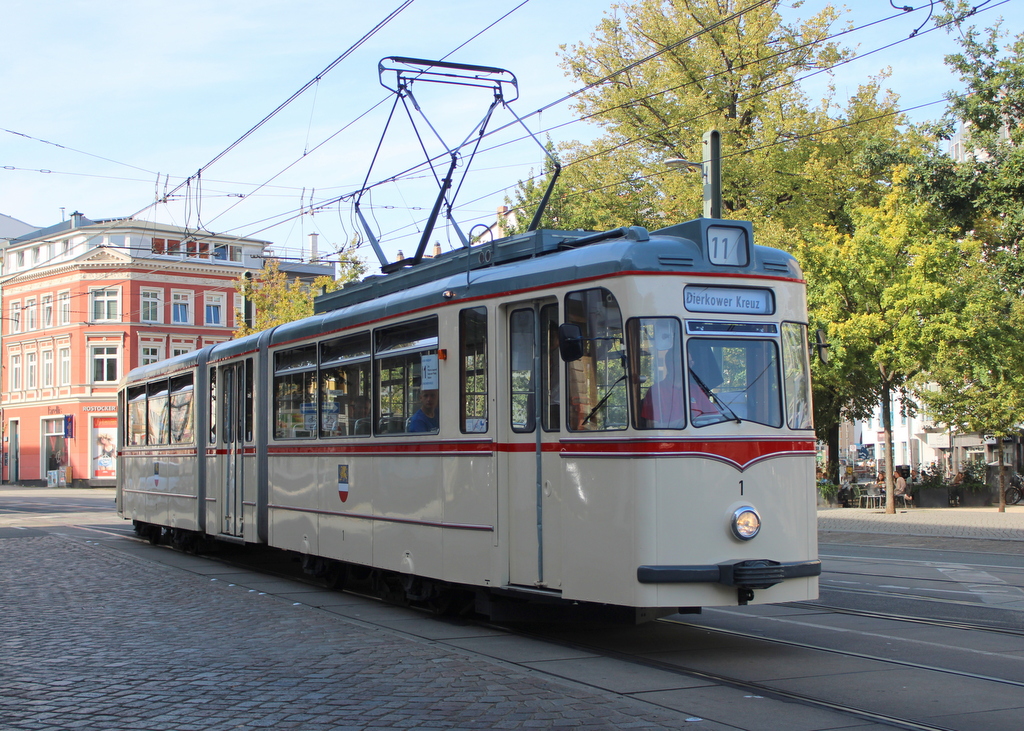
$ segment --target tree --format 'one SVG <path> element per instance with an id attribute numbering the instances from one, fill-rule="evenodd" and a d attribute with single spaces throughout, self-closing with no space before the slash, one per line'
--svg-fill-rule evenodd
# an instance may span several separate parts
<path id="1" fill-rule="evenodd" d="M 876 206 L 864 206 L 851 210 L 854 233 L 845 233 L 834 227 L 821 226 L 799 244 L 800 256 L 817 275 L 820 284 L 809 291 L 809 305 L 816 314 L 830 323 L 830 336 L 862 363 L 871 402 L 881 404 L 886 472 L 887 511 L 894 512 L 892 422 L 894 394 L 903 391 L 922 374 L 930 372 L 943 345 L 962 337 L 966 317 L 973 313 L 965 306 L 969 298 L 969 282 L 960 275 L 965 267 L 975 265 L 982 255 L 975 241 L 956 239 L 940 229 L 928 206 L 916 200 L 904 184 L 906 169 L 896 173 L 894 190 Z"/>
<path id="2" fill-rule="evenodd" d="M 252 307 L 254 314 L 252 325 L 247 324 L 243 312 L 236 311 L 235 317 L 236 323 L 235 337 L 240 337 L 278 325 L 311 316 L 313 312 L 313 300 L 317 295 L 337 290 L 346 282 L 358 280 L 365 270 L 365 264 L 354 257 L 355 241 L 338 252 L 342 260 L 339 279 L 326 276 L 317 277 L 312 284 L 303 283 L 297 278 L 289 282 L 287 274 L 281 271 L 278 260 L 268 259 L 263 270 L 251 279 L 240 277 L 234 287 Z"/>
<path id="3" fill-rule="evenodd" d="M 1000 23 L 983 31 L 965 25 L 971 9 L 963 3 L 946 1 L 947 14 L 939 19 L 958 31 L 962 51 L 945 58 L 967 87 L 963 94 L 947 94 L 950 103 L 944 120 L 932 128 L 938 137 L 947 138 L 960 123 L 963 147 L 957 159 L 937 153 L 917 159 L 909 180 L 913 191 L 943 216 L 952 232 L 978 240 L 984 252 L 982 262 L 959 273 L 970 282 L 971 297 L 967 305 L 974 317 L 965 317 L 960 337 L 940 344 L 940 356 L 921 384 L 921 395 L 937 418 L 959 429 L 995 436 L 998 445 L 1000 510 L 1004 511 L 1003 437 L 1019 436 L 1024 419 L 1024 343 L 1017 329 L 1024 307 L 1024 212 L 1019 204 L 1024 195 L 1024 34 L 1016 35 L 1004 46 Z"/>
<path id="4" fill-rule="evenodd" d="M 574 145 L 564 156 L 568 164 L 599 159 L 618 175 L 600 177 L 588 174 L 586 188 L 605 190 L 617 179 L 625 180 L 625 195 L 638 175 L 666 171 L 661 160 L 671 157 L 701 160 L 701 135 L 709 128 L 719 129 L 723 143 L 723 157 L 731 160 L 723 176 L 723 208 L 730 214 L 748 209 L 759 202 L 792 199 L 788 181 L 777 181 L 774 170 L 788 170 L 793 145 L 786 142 L 818 128 L 816 116 L 794 82 L 798 73 L 832 64 L 848 53 L 823 40 L 837 15 L 830 7 L 803 24 L 786 26 L 777 11 L 780 2 L 770 2 L 739 14 L 742 3 L 729 0 L 642 0 L 614 6 L 615 14 L 603 19 L 591 44 L 579 44 L 564 52 L 562 67 L 580 83 L 594 86 L 578 97 L 577 112 L 601 125 L 608 133 L 591 145 Z M 668 194 L 657 208 L 675 223 L 681 201 L 687 212 L 699 210 L 700 194 L 680 196 Z M 670 176 L 665 182 L 654 178 L 653 184 L 667 186 L 667 193 L 699 190 L 699 181 Z"/>
<path id="5" fill-rule="evenodd" d="M 640 224 L 652 229 L 701 215 L 701 176 L 666 174 L 665 158 L 702 159 L 701 136 L 709 128 L 719 129 L 722 141 L 724 217 L 753 220 L 759 242 L 801 253 L 794 243 L 819 226 L 848 235 L 855 231 L 854 210 L 876 204 L 891 191 L 894 165 L 926 146 L 925 136 L 903 130 L 897 97 L 883 90 L 884 74 L 868 82 L 840 109 L 830 96 L 813 104 L 800 91 L 799 76 L 822 70 L 854 54 L 825 39 L 839 16 L 831 7 L 804 21 L 786 25 L 778 12 L 781 2 L 770 2 L 746 11 L 750 4 L 725 0 L 641 0 L 615 6 L 589 42 L 563 49 L 563 67 L 581 84 L 594 86 L 580 95 L 577 112 L 601 125 L 606 133 L 593 143 L 564 145 L 558 152 L 563 163 L 563 182 L 558 191 L 561 220 L 589 229 Z M 830 365 L 815 364 L 816 429 L 830 443 L 831 474 L 838 474 L 838 433 L 841 414 L 864 414 L 869 407 L 865 399 L 875 378 L 858 349 L 835 340 Z M 814 261 L 801 261 L 810 290 L 828 287 L 827 273 L 815 271 Z M 822 313 L 812 311 L 812 318 L 828 326 Z"/>

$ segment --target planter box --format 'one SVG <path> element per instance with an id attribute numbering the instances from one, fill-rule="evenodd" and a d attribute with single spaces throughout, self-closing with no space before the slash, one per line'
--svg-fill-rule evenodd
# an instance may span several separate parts
<path id="1" fill-rule="evenodd" d="M 917 507 L 925 508 L 946 507 L 950 507 L 949 496 L 949 489 L 943 485 L 943 487 L 924 489 L 918 489 L 914 494 L 914 502 Z"/>
<path id="2" fill-rule="evenodd" d="M 986 488 L 979 492 L 975 492 L 967 490 L 963 490 L 960 494 L 960 505 L 966 507 L 976 507 L 991 506 L 993 503 L 993 493 Z"/>

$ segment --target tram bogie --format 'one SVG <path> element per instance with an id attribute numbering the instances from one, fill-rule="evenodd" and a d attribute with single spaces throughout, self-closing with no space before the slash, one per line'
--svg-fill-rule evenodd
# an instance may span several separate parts
<path id="1" fill-rule="evenodd" d="M 153 531 L 155 526 L 208 539 L 267 545 L 303 556 L 306 569 L 336 583 L 369 582 L 387 593 L 442 606 L 471 594 L 475 606 L 502 612 L 532 604 L 607 605 L 644 619 L 681 608 L 811 599 L 817 594 L 816 525 L 804 282 L 792 256 L 754 245 L 751 226 L 743 222 L 699 220 L 653 233 L 635 228 L 597 234 L 543 231 L 446 254 L 418 269 L 375 278 L 320 299 L 314 317 L 132 371 L 123 383 L 118 511 Z"/>

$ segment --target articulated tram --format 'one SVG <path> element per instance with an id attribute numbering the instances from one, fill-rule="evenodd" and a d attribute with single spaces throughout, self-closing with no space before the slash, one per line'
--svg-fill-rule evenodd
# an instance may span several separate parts
<path id="1" fill-rule="evenodd" d="M 484 611 L 499 601 L 585 603 L 629 608 L 641 619 L 698 607 L 815 599 L 818 575 L 811 398 L 805 288 L 796 260 L 782 251 L 755 245 L 749 222 L 700 219 L 652 232 L 636 227 L 598 233 L 539 230 L 443 254 L 411 268 L 371 277 L 319 298 L 314 316 L 134 370 L 122 383 L 117 507 L 142 536 L 187 547 L 212 540 L 265 545 L 300 555 L 308 568 L 341 584 L 359 579 L 397 588 L 409 601 L 440 602 L 454 591 L 471 596 Z"/>

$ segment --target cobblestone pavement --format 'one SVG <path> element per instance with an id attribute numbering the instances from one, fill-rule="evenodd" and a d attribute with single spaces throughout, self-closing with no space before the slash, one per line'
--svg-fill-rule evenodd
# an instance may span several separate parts
<path id="1" fill-rule="evenodd" d="M 161 730 L 264 728 L 305 730 L 387 728 L 437 729 L 514 728 L 630 729 L 727 728 L 669 710 L 596 688 L 562 681 L 510 664 L 376 627 L 292 601 L 130 555 L 95 540 L 69 536 L 67 531 L 6 527 L 0 540 L 0 729 Z"/>
<path id="2" fill-rule="evenodd" d="M 75 729 L 90 731 L 278 728 L 307 730 L 389 728 L 434 729 L 513 728 L 636 729 L 696 729 L 720 731 L 737 728 L 643 702 L 631 696 L 557 678 L 526 667 L 364 621 L 282 593 L 250 588 L 259 584 L 217 580 L 189 568 L 202 560 L 108 535 L 128 525 L 113 514 L 107 491 L 58 491 L 3 487 L 0 494 L 31 496 L 33 510 L 0 511 L 0 731 Z M 1017 546 L 1024 538 L 1024 506 L 1014 506 L 1002 515 L 991 509 L 917 509 L 895 514 L 855 509 L 820 510 L 819 523 L 824 535 L 862 541 L 866 537 L 892 545 L 920 536 L 975 538 L 974 544 Z M 432 631 L 471 638 L 476 629 L 438 623 Z M 167 558 L 157 562 L 114 546 L 126 543 Z M 815 728 L 840 728 L 851 723 L 828 721 Z M 48 501 L 68 499 L 51 513 Z"/>

